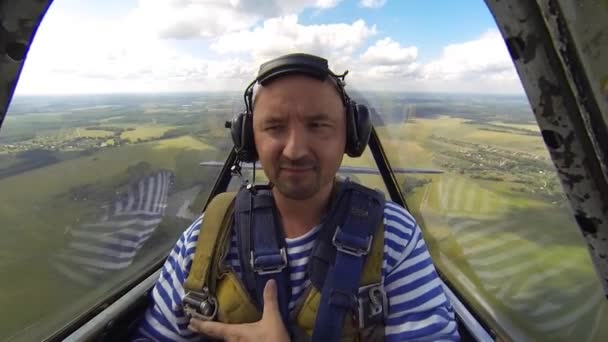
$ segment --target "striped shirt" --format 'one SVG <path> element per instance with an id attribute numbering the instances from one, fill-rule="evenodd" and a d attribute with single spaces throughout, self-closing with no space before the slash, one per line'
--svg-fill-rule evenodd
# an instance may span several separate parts
<path id="1" fill-rule="evenodd" d="M 388 314 L 385 324 L 385 341 L 422 340 L 442 340 L 457 341 L 459 338 L 453 310 L 443 291 L 440 280 L 436 272 L 416 221 L 405 209 L 391 202 L 387 202 L 384 209 L 384 224 L 385 230 L 382 280 L 389 302 Z M 187 329 L 189 319 L 182 310 L 182 299 L 184 295 L 183 283 L 187 277 L 191 267 L 202 218 L 194 222 L 182 235 L 167 259 L 151 295 L 151 302 L 136 333 L 135 340 L 172 341 L 190 341 L 201 340 L 200 336 Z M 296 301 L 310 282 L 304 269 L 321 226 L 317 226 L 305 235 L 292 239 L 286 239 L 291 275 L 291 297 L 289 307 L 293 308 Z M 240 273 L 234 229 L 226 262 L 231 265 Z"/>

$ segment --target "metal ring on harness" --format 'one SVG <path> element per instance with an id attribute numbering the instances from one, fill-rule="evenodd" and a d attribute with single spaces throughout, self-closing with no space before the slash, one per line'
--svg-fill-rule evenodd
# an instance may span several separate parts
<path id="1" fill-rule="evenodd" d="M 183 299 L 183 307 L 184 311 L 189 317 L 209 321 L 215 319 L 218 309 L 217 299 L 209 293 L 209 289 L 205 287 L 200 291 L 189 291 Z"/>

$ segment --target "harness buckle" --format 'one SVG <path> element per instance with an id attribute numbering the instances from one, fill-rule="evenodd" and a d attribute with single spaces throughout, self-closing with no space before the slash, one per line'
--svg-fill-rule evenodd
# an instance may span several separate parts
<path id="1" fill-rule="evenodd" d="M 260 275 L 272 274 L 279 273 L 288 265 L 287 256 L 285 248 L 284 247 L 280 249 L 278 254 L 264 255 L 255 256 L 253 249 L 250 253 L 250 264 L 254 272 Z"/>
<path id="2" fill-rule="evenodd" d="M 373 237 L 372 236 L 362 239 L 351 234 L 345 233 L 341 230 L 340 226 L 338 226 L 333 236 L 332 241 L 333 245 L 337 248 L 338 251 L 351 255 L 359 257 L 363 256 L 368 254 L 371 249 Z"/>
<path id="3" fill-rule="evenodd" d="M 213 320 L 217 314 L 218 307 L 216 298 L 210 294 L 208 288 L 206 287 L 199 291 L 188 291 L 183 299 L 183 311 L 191 318 L 195 318 L 207 321 Z"/>
<path id="4" fill-rule="evenodd" d="M 381 325 L 388 314 L 388 300 L 386 292 L 381 283 L 370 284 L 359 289 L 358 304 L 358 320 L 359 328 L 362 329 L 374 325 Z"/>

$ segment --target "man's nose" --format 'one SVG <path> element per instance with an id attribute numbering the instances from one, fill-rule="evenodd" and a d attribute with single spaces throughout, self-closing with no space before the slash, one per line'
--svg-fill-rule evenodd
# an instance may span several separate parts
<path id="1" fill-rule="evenodd" d="M 307 155 L 308 144 L 306 131 L 299 127 L 292 127 L 289 131 L 286 144 L 283 153 L 284 156 L 292 160 L 297 160 Z"/>

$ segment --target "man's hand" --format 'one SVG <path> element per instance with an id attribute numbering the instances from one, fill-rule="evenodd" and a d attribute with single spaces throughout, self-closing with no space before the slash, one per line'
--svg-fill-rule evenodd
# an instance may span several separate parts
<path id="1" fill-rule="evenodd" d="M 280 313 L 277 296 L 277 286 L 275 280 L 269 280 L 266 284 L 264 290 L 264 298 L 262 319 L 258 322 L 245 324 L 229 324 L 199 320 L 194 318 L 190 320 L 188 328 L 193 331 L 204 334 L 213 338 L 220 339 L 227 341 L 242 341 L 265 342 L 286 342 L 290 341 L 288 333 L 283 323 Z"/>

